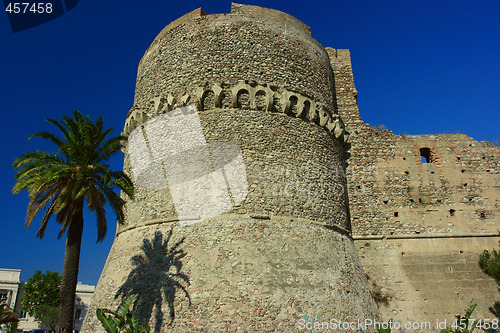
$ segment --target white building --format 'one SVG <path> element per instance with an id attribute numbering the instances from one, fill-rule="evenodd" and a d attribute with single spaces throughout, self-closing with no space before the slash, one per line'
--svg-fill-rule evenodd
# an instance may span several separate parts
<path id="1" fill-rule="evenodd" d="M 27 331 L 39 328 L 39 323 L 35 321 L 32 317 L 28 316 L 25 312 L 21 310 L 21 302 L 23 295 L 23 288 L 24 282 L 20 281 L 21 270 L 13 269 L 0 269 L 0 304 L 5 303 L 12 309 L 20 315 L 18 327 L 18 331 Z M 74 327 L 75 332 L 79 332 L 88 308 L 91 302 L 95 288 L 93 285 L 82 284 L 78 283 L 76 290 L 75 313 Z"/>

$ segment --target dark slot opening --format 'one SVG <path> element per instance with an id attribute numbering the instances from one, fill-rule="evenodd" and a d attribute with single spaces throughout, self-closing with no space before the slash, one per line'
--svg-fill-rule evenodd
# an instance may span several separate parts
<path id="1" fill-rule="evenodd" d="M 424 147 L 425 148 L 420 148 L 420 152 L 421 158 L 422 163 L 431 163 L 431 152 L 430 148 Z"/>

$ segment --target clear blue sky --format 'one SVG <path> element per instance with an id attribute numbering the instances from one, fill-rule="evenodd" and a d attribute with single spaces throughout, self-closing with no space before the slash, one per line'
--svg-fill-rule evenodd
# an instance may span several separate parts
<path id="1" fill-rule="evenodd" d="M 285 1 L 270 1 L 251 1 L 246 3 L 277 9 L 293 15 L 312 28 L 312 34 L 323 46 L 350 49 L 362 118 L 371 125 L 383 124 L 397 134 L 465 133 L 477 140 L 500 141 L 500 2 L 496 0 L 427 0 Z M 28 30 L 12 34 L 5 12 L 0 14 L 0 106 L 3 129 L 0 134 L 4 154 L 0 164 L 2 217 L 0 224 L 1 246 L 0 267 L 21 269 L 24 282 L 37 269 L 62 272 L 64 240 L 57 240 L 58 224 L 52 220 L 43 241 L 34 238 L 41 219 L 36 220 L 28 230 L 24 226 L 27 195 L 11 195 L 14 179 L 13 160 L 22 153 L 36 149 L 49 150 L 55 149 L 41 139 L 27 140 L 28 136 L 40 130 L 56 131 L 43 119 L 50 118 L 59 119 L 77 109 L 93 118 L 102 115 L 108 127 L 114 127 L 116 136 L 120 133 L 127 113 L 132 104 L 138 62 L 149 45 L 162 28 L 180 16 L 200 6 L 208 13 L 229 13 L 230 1 L 102 1 L 80 0 L 79 4 L 68 13 L 50 22 Z M 110 213 L 108 235 L 103 243 L 96 244 L 95 218 L 87 214 L 81 257 L 79 281 L 96 285 L 113 240 L 115 229 L 115 217 Z M 112 163 L 115 168 L 121 168 L 121 156 Z"/>

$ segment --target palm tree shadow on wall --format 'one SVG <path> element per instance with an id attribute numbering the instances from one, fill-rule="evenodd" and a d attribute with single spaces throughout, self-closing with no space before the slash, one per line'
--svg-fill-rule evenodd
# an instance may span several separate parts
<path id="1" fill-rule="evenodd" d="M 498 301 L 496 301 L 493 305 L 489 307 L 489 311 L 499 319 L 500 319 L 500 302 Z"/>
<path id="2" fill-rule="evenodd" d="M 131 257 L 131 263 L 135 267 L 130 273 L 126 281 L 115 295 L 115 299 L 121 296 L 125 297 L 135 293 L 136 298 L 133 310 L 137 313 L 138 317 L 149 320 L 154 312 L 155 320 L 155 332 L 159 332 L 163 321 L 162 303 L 166 302 L 168 306 L 170 319 L 169 324 L 172 324 L 175 318 L 175 313 L 174 302 L 177 290 L 182 290 L 186 296 L 191 307 L 191 300 L 185 286 L 180 283 L 185 282 L 188 286 L 190 282 L 187 275 L 181 273 L 182 265 L 181 259 L 185 257 L 186 253 L 178 247 L 183 243 L 185 238 L 182 239 L 169 248 L 169 242 L 172 236 L 172 228 L 168 234 L 165 240 L 163 240 L 163 234 L 157 230 L 153 240 L 144 239 L 141 248 L 144 254 Z"/>

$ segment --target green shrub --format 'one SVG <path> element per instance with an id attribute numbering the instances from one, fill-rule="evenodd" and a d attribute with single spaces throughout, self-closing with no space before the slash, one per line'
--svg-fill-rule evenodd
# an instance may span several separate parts
<path id="1" fill-rule="evenodd" d="M 136 295 L 130 295 L 120 306 L 116 312 L 114 312 L 108 309 L 97 309 L 96 311 L 97 317 L 101 322 L 107 333 L 150 333 L 150 326 L 146 323 L 140 323 L 138 318 L 129 309 Z"/>
<path id="2" fill-rule="evenodd" d="M 479 323 L 479 321 L 475 321 L 472 323 L 468 323 L 471 316 L 477 305 L 478 304 L 472 304 L 466 311 L 465 316 L 457 315 L 455 320 L 452 326 L 448 326 L 440 331 L 440 333 L 472 333 L 476 327 Z"/>
<path id="3" fill-rule="evenodd" d="M 479 265 L 483 272 L 492 277 L 496 280 L 497 284 L 500 284 L 500 253 L 494 248 L 491 253 L 487 249 L 482 253 L 479 258 Z"/>

